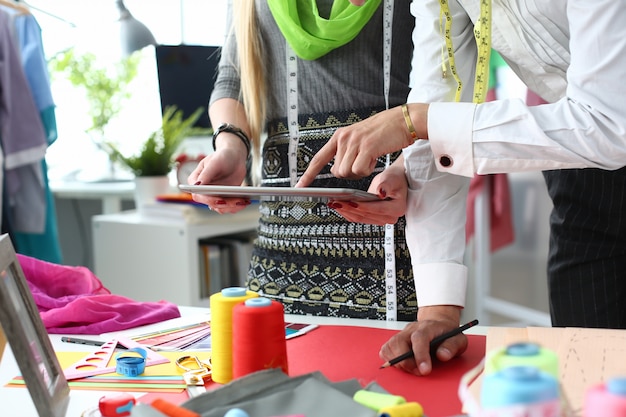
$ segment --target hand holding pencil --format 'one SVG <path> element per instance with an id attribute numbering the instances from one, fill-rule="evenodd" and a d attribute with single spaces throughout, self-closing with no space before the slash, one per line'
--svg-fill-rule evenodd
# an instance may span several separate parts
<path id="1" fill-rule="evenodd" d="M 473 320 L 457 328 L 453 329 L 438 336 L 432 339 L 429 344 L 430 355 L 434 357 L 438 346 L 446 340 L 450 338 L 460 334 L 466 330 L 478 324 L 478 320 Z M 380 369 L 395 365 L 403 361 L 414 357 L 414 352 L 412 349 L 399 356 L 393 358 L 382 364 Z"/>

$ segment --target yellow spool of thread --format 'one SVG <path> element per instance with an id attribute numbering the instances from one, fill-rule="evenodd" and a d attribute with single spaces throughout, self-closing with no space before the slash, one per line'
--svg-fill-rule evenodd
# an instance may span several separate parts
<path id="1" fill-rule="evenodd" d="M 213 294 L 210 298 L 211 322 L 211 353 L 212 375 L 213 381 L 223 384 L 230 382 L 233 377 L 232 348 L 232 311 L 234 306 L 240 303 L 244 302 L 248 299 L 258 297 L 257 293 L 238 287 L 230 287 L 222 290 L 221 292 Z"/>
<path id="2" fill-rule="evenodd" d="M 357 390 L 353 396 L 353 400 L 361 404 L 378 412 L 378 411 L 387 407 L 395 406 L 406 403 L 406 399 L 401 396 L 387 394 L 364 390 Z"/>
<path id="3" fill-rule="evenodd" d="M 378 417 L 423 417 L 424 413 L 423 408 L 419 403 L 415 402 L 407 402 L 407 403 L 386 407 L 383 408 L 378 411 L 379 412 Z"/>

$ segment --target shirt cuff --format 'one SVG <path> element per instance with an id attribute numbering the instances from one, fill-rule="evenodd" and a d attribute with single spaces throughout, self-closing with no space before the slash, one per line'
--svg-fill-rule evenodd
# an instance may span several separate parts
<path id="1" fill-rule="evenodd" d="M 418 304 L 418 308 L 421 307 L 437 305 L 451 305 L 465 307 L 467 280 L 467 266 L 454 263 L 432 263 L 428 264 L 413 265 L 413 270 Z"/>
<path id="2" fill-rule="evenodd" d="M 460 103 L 434 102 L 429 105 L 428 116 L 428 133 L 431 149 L 435 159 L 436 166 L 439 171 L 473 178 L 475 171 L 473 160 L 473 121 L 476 104 L 472 103 Z"/>

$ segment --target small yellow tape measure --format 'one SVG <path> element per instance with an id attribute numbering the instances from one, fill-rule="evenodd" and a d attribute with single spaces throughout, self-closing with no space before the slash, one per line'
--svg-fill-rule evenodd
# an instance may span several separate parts
<path id="1" fill-rule="evenodd" d="M 485 101 L 489 83 L 489 66 L 491 50 L 491 0 L 481 0 L 480 7 L 480 15 L 478 20 L 474 26 L 474 36 L 476 40 L 478 51 L 474 86 L 473 103 L 481 103 Z M 446 62 L 446 53 L 452 75 L 457 83 L 457 90 L 455 96 L 455 101 L 460 101 L 461 93 L 463 87 L 460 78 L 457 73 L 454 57 L 454 51 L 450 33 L 452 22 L 452 17 L 449 8 L 448 0 L 440 0 L 440 30 L 445 42 L 445 52 L 442 46 L 442 73 L 443 77 L 447 77 Z"/>

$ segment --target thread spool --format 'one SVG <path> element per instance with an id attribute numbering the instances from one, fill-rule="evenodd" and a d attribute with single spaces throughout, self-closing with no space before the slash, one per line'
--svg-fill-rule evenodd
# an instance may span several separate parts
<path id="1" fill-rule="evenodd" d="M 234 306 L 247 300 L 253 298 L 258 297 L 258 294 L 240 287 L 230 287 L 210 296 L 211 322 L 211 353 L 212 375 L 213 381 L 223 384 L 230 382 L 232 379 L 232 311 Z"/>
<path id="2" fill-rule="evenodd" d="M 224 417 L 249 417 L 249 415 L 245 410 L 237 408 L 235 408 L 228 410 L 224 415 Z"/>
<path id="3" fill-rule="evenodd" d="M 584 412 L 584 417 L 621 417 L 626 416 L 626 377 L 620 377 L 608 380 L 606 384 L 600 384 L 593 386 L 587 390 L 585 397 Z"/>
<path id="4" fill-rule="evenodd" d="M 423 408 L 419 403 L 415 402 L 409 402 L 401 404 L 392 406 L 384 407 L 378 411 L 378 417 L 423 417 L 424 413 Z"/>
<path id="5" fill-rule="evenodd" d="M 288 367 L 284 313 L 284 309 L 281 303 L 262 297 L 249 299 L 233 307 L 233 378 L 238 378 L 260 370 L 279 368 L 287 375 Z"/>
<path id="6" fill-rule="evenodd" d="M 559 385 L 557 379 L 553 376 L 535 367 L 529 366 L 511 366 L 484 376 L 481 391 L 481 407 L 486 410 L 505 407 L 518 404 L 527 405 L 554 402 L 559 400 Z"/>
<path id="7" fill-rule="evenodd" d="M 504 348 L 498 349 L 488 353 L 485 363 L 484 375 L 487 375 L 512 366 L 530 366 L 535 367 L 551 375 L 558 380 L 560 376 L 559 370 L 558 357 L 554 351 L 542 347 L 535 343 L 529 342 L 521 342 L 509 345 Z"/>
<path id="8" fill-rule="evenodd" d="M 395 406 L 406 403 L 405 398 L 401 396 L 382 393 L 364 390 L 357 390 L 353 396 L 353 400 L 365 406 L 378 412 L 378 411 L 387 407 Z"/>

